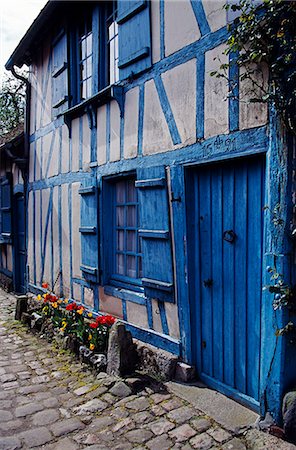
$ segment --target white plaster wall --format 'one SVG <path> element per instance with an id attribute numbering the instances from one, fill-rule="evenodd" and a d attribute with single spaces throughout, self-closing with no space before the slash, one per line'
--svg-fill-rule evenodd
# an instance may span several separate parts
<path id="1" fill-rule="evenodd" d="M 82 133 L 83 131 L 83 137 L 82 141 L 83 143 L 82 147 L 83 161 L 83 170 L 88 170 L 91 157 L 90 156 L 91 152 L 90 139 L 90 130 L 88 120 L 88 118 L 86 114 L 84 114 L 82 119 L 83 123 L 83 127 Z"/>
<path id="2" fill-rule="evenodd" d="M 253 98 L 257 98 L 263 95 L 268 88 L 268 70 L 266 66 L 262 64 L 263 65 L 250 67 L 249 70 L 256 70 L 256 73 L 252 77 L 254 81 L 247 79 L 240 81 L 239 101 L 239 129 L 245 129 L 252 128 L 264 125 L 267 123 L 268 117 L 268 108 L 266 103 L 254 103 L 249 101 Z M 241 69 L 241 75 L 245 73 L 246 69 Z"/>
<path id="3" fill-rule="evenodd" d="M 50 189 L 45 189 L 41 191 L 42 211 L 42 253 L 45 248 L 44 261 L 44 270 L 42 282 L 48 282 L 51 287 L 51 216 L 49 219 L 47 230 L 47 237 L 46 234 L 46 223 L 48 212 L 49 205 Z M 45 242 L 45 247 L 44 245 Z"/>
<path id="4" fill-rule="evenodd" d="M 69 133 L 68 129 L 66 125 L 62 125 L 62 143 L 61 147 L 62 157 L 61 167 L 62 173 L 66 173 L 70 171 L 70 148 Z"/>
<path id="5" fill-rule="evenodd" d="M 81 241 L 79 229 L 80 225 L 80 195 L 78 191 L 80 187 L 80 183 L 72 183 L 72 247 L 73 277 L 81 278 L 80 264 L 81 266 Z"/>
<path id="6" fill-rule="evenodd" d="M 98 107 L 97 116 L 97 159 L 98 165 L 102 165 L 106 163 L 106 105 L 103 106 L 99 108 Z"/>
<path id="7" fill-rule="evenodd" d="M 210 76 L 210 72 L 213 71 L 218 70 L 221 64 L 228 63 L 228 56 L 224 55 L 223 52 L 226 48 L 225 43 L 205 53 L 205 87 L 204 114 L 205 118 L 204 127 L 204 133 L 205 139 L 215 135 L 228 133 L 229 128 L 228 119 L 228 101 L 227 97 L 228 93 L 228 84 L 227 79 Z"/>
<path id="8" fill-rule="evenodd" d="M 158 303 L 156 300 L 152 300 L 152 310 L 153 326 L 153 330 L 160 333 L 163 333 L 163 329 L 162 328 L 160 312 L 158 307 Z"/>
<path id="9" fill-rule="evenodd" d="M 174 117 L 183 145 L 193 144 L 196 140 L 196 59 L 192 59 L 186 63 L 180 65 L 166 72 L 162 76 L 163 82 Z"/>
<path id="10" fill-rule="evenodd" d="M 73 286 L 73 299 L 77 302 L 81 302 L 81 285 L 76 283 L 74 283 Z"/>
<path id="11" fill-rule="evenodd" d="M 52 71 L 50 59 L 51 47 L 51 43 L 47 40 L 44 44 L 43 49 L 44 47 L 43 54 L 43 65 L 44 71 L 42 91 L 42 101 L 44 102 L 42 108 L 41 126 L 44 126 L 51 122 L 52 114 L 52 79 L 51 75 Z M 49 72 L 48 70 L 49 67 Z"/>
<path id="12" fill-rule="evenodd" d="M 110 104 L 110 161 L 116 161 L 120 160 L 120 112 L 118 104 L 114 99 Z"/>
<path id="13" fill-rule="evenodd" d="M 84 288 L 84 304 L 89 307 L 92 308 L 94 307 L 94 295 L 93 290 L 88 288 Z"/>
<path id="14" fill-rule="evenodd" d="M 207 19 L 209 25 L 212 32 L 214 32 L 223 27 L 227 25 L 227 15 L 226 10 L 222 6 L 226 4 L 225 0 L 202 0 L 203 5 L 204 9 Z"/>
<path id="15" fill-rule="evenodd" d="M 125 108 L 124 131 L 124 159 L 133 158 L 137 156 L 138 146 L 138 125 L 139 103 L 139 88 L 137 87 L 127 92 L 125 98 Z"/>
<path id="16" fill-rule="evenodd" d="M 70 293 L 70 251 L 69 230 L 69 218 L 68 195 L 68 189 L 69 185 L 65 183 L 62 187 L 62 260 L 63 292 L 65 297 L 69 297 Z"/>
<path id="17" fill-rule="evenodd" d="M 122 307 L 122 301 L 119 299 L 115 297 L 107 295 L 104 292 L 104 288 L 100 286 L 99 291 L 99 310 L 106 313 L 111 314 L 118 318 L 123 318 Z"/>
<path id="18" fill-rule="evenodd" d="M 165 55 L 167 56 L 200 39 L 200 31 L 191 5 L 190 0 L 165 0 L 164 6 L 165 36 Z"/>
<path id="19" fill-rule="evenodd" d="M 151 23 L 152 45 L 152 62 L 155 63 L 160 60 L 160 4 L 159 0 L 151 0 Z"/>
<path id="20" fill-rule="evenodd" d="M 180 330 L 179 326 L 178 309 L 177 304 L 167 303 L 165 303 L 165 307 L 168 325 L 169 331 L 170 336 L 175 338 L 178 339 L 180 338 Z"/>
<path id="21" fill-rule="evenodd" d="M 156 89 L 154 80 L 150 80 L 145 83 L 144 110 L 143 135 L 143 154 L 146 155 L 163 152 L 172 149 L 173 145 L 170 135 L 167 123 L 164 116 Z"/>
<path id="22" fill-rule="evenodd" d="M 35 171 L 35 181 L 40 180 L 41 176 L 41 162 L 42 164 L 41 154 L 42 139 L 43 139 L 42 137 L 36 140 L 38 141 L 35 142 L 36 146 L 35 149 L 36 153 L 36 157 L 35 164 L 36 162 Z"/>
<path id="23" fill-rule="evenodd" d="M 77 118 L 72 121 L 72 133 L 71 137 L 72 151 L 72 162 L 71 160 L 72 166 L 72 171 L 75 172 L 79 171 L 79 118 Z"/>
<path id="24" fill-rule="evenodd" d="M 53 206 L 52 210 L 53 228 L 53 265 L 54 283 L 60 271 L 60 257 L 59 234 L 59 223 L 58 200 L 58 192 L 59 188 L 57 186 L 53 188 Z M 59 277 L 55 286 L 55 293 L 58 294 L 60 293 L 60 277 Z"/>
<path id="25" fill-rule="evenodd" d="M 29 182 L 32 182 L 34 179 L 34 168 L 35 150 L 35 142 L 34 142 L 30 144 L 29 151 Z"/>
<path id="26" fill-rule="evenodd" d="M 41 123 L 41 108 L 43 95 L 42 88 L 42 83 L 44 74 L 43 73 L 42 56 L 40 55 L 40 51 L 36 63 L 36 105 L 36 130 L 40 129 Z"/>
<path id="27" fill-rule="evenodd" d="M 148 328 L 148 324 L 147 311 L 146 306 L 126 301 L 126 305 L 127 317 L 127 321 L 133 324 L 143 328 Z"/>

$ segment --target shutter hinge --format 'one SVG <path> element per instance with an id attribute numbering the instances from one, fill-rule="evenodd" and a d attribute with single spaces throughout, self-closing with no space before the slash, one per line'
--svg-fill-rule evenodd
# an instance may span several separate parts
<path id="1" fill-rule="evenodd" d="M 173 194 L 172 193 L 171 202 L 181 202 L 182 201 L 180 196 L 176 197 L 175 198 Z"/>

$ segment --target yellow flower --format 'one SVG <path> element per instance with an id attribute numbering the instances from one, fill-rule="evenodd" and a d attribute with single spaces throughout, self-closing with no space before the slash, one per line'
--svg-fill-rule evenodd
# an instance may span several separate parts
<path id="1" fill-rule="evenodd" d="M 47 294 L 43 294 L 43 298 L 46 298 Z"/>
<path id="2" fill-rule="evenodd" d="M 60 298 L 57 302 L 59 305 L 63 302 Z"/>
<path id="3" fill-rule="evenodd" d="M 84 308 L 79 308 L 77 311 L 78 314 L 82 315 L 84 310 Z"/>
<path id="4" fill-rule="evenodd" d="M 37 300 L 39 301 L 42 300 L 42 297 L 39 293 L 37 296 Z"/>
<path id="5" fill-rule="evenodd" d="M 88 340 L 91 340 L 92 339 L 92 335 L 90 334 L 89 333 Z"/>
<path id="6" fill-rule="evenodd" d="M 64 303 L 67 304 L 68 303 L 68 299 L 64 299 Z"/>
<path id="7" fill-rule="evenodd" d="M 63 331 L 65 330 L 66 326 L 66 325 L 62 327 L 61 326 L 60 331 L 64 332 Z"/>
<path id="8" fill-rule="evenodd" d="M 52 307 L 55 308 L 59 307 L 58 306 L 58 304 L 59 303 L 56 302 L 52 303 Z"/>
<path id="9" fill-rule="evenodd" d="M 89 319 L 90 318 L 93 316 L 92 312 L 89 312 L 88 315 Z"/>
<path id="10" fill-rule="evenodd" d="M 95 346 L 94 344 L 90 344 L 89 348 L 91 349 L 89 350 L 94 350 Z"/>

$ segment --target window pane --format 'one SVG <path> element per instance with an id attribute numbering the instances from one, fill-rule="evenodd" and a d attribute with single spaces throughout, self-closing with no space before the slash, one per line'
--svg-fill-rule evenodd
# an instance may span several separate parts
<path id="1" fill-rule="evenodd" d="M 117 254 L 116 257 L 116 272 L 121 275 L 125 275 L 124 270 L 124 255 L 120 254 Z"/>
<path id="2" fill-rule="evenodd" d="M 132 227 L 136 227 L 136 206 L 127 206 L 127 226 Z"/>
<path id="3" fill-rule="evenodd" d="M 80 48 L 80 58 L 81 60 L 85 59 L 86 55 L 87 55 L 86 50 L 86 39 L 83 38 L 81 41 Z"/>
<path id="4" fill-rule="evenodd" d="M 127 183 L 127 202 L 136 202 L 136 191 L 135 184 L 134 180 L 129 180 Z"/>
<path id="5" fill-rule="evenodd" d="M 123 251 L 124 249 L 124 231 L 122 230 L 118 230 L 117 233 L 117 250 L 119 251 Z"/>
<path id="6" fill-rule="evenodd" d="M 92 33 L 91 33 L 87 36 L 86 41 L 87 47 L 86 51 L 86 55 L 89 56 L 92 54 Z"/>
<path id="7" fill-rule="evenodd" d="M 125 182 L 123 181 L 121 182 L 116 183 L 116 202 L 119 204 L 121 204 L 125 202 Z"/>
<path id="8" fill-rule="evenodd" d="M 88 57 L 90 58 L 87 58 L 86 62 L 87 68 L 87 77 L 91 77 L 92 75 L 92 57 Z"/>
<path id="9" fill-rule="evenodd" d="M 137 274 L 136 273 L 136 257 L 134 256 L 129 256 L 128 254 L 127 259 L 127 276 L 134 278 L 136 278 Z"/>
<path id="10" fill-rule="evenodd" d="M 116 210 L 116 225 L 120 227 L 123 227 L 124 225 L 124 212 L 125 208 L 123 207 L 117 207 Z"/>
<path id="11" fill-rule="evenodd" d="M 82 82 L 81 85 L 81 97 L 82 99 L 86 99 L 87 97 L 86 86 L 86 82 Z"/>
<path id="12" fill-rule="evenodd" d="M 141 278 L 143 277 L 142 266 L 142 258 L 140 257 L 138 257 L 138 277 Z"/>
<path id="13" fill-rule="evenodd" d="M 136 232 L 134 231 L 127 231 L 127 251 L 137 252 L 136 251 Z"/>
<path id="14" fill-rule="evenodd" d="M 87 98 L 89 98 L 92 94 L 92 78 L 88 78 L 86 82 L 87 84 Z"/>

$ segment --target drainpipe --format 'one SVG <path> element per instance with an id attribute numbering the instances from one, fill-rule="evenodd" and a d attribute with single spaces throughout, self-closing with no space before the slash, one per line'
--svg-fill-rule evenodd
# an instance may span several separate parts
<path id="1" fill-rule="evenodd" d="M 25 276 L 25 281 L 26 291 L 28 291 L 29 278 L 28 274 L 27 257 L 27 252 L 28 244 L 27 246 L 28 236 L 27 230 L 28 218 L 28 196 L 29 168 L 29 156 L 30 144 L 29 140 L 30 136 L 30 115 L 31 107 L 30 109 L 31 97 L 31 85 L 28 79 L 18 74 L 15 70 L 14 64 L 10 69 L 14 77 L 24 82 L 26 86 L 26 97 L 25 110 L 24 133 L 24 154 L 25 164 L 20 167 L 23 178 L 24 184 L 24 195 L 25 217 L 24 225 L 25 237 Z"/>

